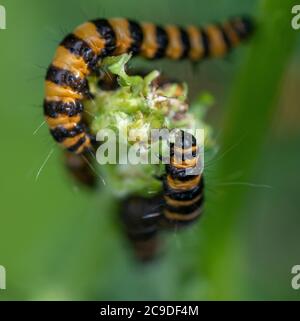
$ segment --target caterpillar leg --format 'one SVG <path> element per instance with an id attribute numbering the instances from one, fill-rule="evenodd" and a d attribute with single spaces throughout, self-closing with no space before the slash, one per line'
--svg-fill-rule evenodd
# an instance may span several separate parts
<path id="1" fill-rule="evenodd" d="M 165 227 L 182 227 L 191 224 L 201 216 L 203 210 L 204 194 L 204 183 L 199 156 L 199 149 L 194 136 L 186 132 L 180 131 L 176 138 L 175 143 L 171 145 L 171 159 L 170 164 L 166 165 L 166 173 L 163 184 L 165 205 L 162 214 L 161 225 Z"/>

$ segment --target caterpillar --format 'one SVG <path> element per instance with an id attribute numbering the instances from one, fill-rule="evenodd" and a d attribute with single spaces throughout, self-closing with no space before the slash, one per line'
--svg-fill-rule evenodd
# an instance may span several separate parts
<path id="1" fill-rule="evenodd" d="M 165 205 L 163 211 L 163 220 L 165 225 L 182 227 L 193 222 L 199 218 L 202 212 L 202 208 L 204 200 L 204 180 L 201 172 L 201 168 L 199 148 L 196 143 L 196 138 L 191 134 L 180 130 L 176 137 L 175 143 L 171 144 L 171 163 L 166 165 L 166 174 L 164 178 L 163 183 Z"/>
<path id="2" fill-rule="evenodd" d="M 167 218 L 165 215 L 167 210 L 165 206 L 164 195 L 160 192 L 158 195 L 148 198 L 136 196 L 130 196 L 122 200 L 119 215 L 125 235 L 131 246 L 134 255 L 138 262 L 145 263 L 152 261 L 157 258 L 161 250 L 161 243 L 160 232 L 166 228 L 178 226 L 178 222 Z M 77 181 L 78 183 L 91 188 L 95 188 L 97 177 L 90 167 L 93 162 L 90 153 L 77 154 L 66 151 L 64 153 L 66 166 L 68 170 Z M 169 86 L 173 88 L 172 97 L 178 97 L 182 96 L 184 90 L 182 84 L 175 79 L 171 79 L 160 74 L 151 84 L 159 90 L 164 90 Z M 116 75 L 109 73 L 103 73 L 98 75 L 97 82 L 98 87 L 103 91 L 112 91 L 117 90 L 119 86 Z M 145 76 L 150 73 L 145 70 L 134 70 L 127 71 L 135 75 Z M 174 155 L 175 146 L 171 145 L 171 155 Z M 180 149 L 186 147 L 179 142 Z M 165 172 L 170 173 L 168 164 Z"/>
<path id="3" fill-rule="evenodd" d="M 253 23 L 249 17 L 237 17 L 220 24 L 213 24 L 200 28 L 193 26 L 182 28 L 174 25 L 160 26 L 150 23 L 138 23 L 132 20 L 122 18 L 100 19 L 89 21 L 79 26 L 70 34 L 65 37 L 58 47 L 46 74 L 45 86 L 44 113 L 50 132 L 54 139 L 70 152 L 80 154 L 92 148 L 92 138 L 87 127 L 82 120 L 82 116 L 84 109 L 84 100 L 91 98 L 87 77 L 95 71 L 99 63 L 104 57 L 130 53 L 149 59 L 168 58 L 174 60 L 178 60 L 186 58 L 192 61 L 199 61 L 211 57 L 222 57 L 230 50 L 250 35 L 253 29 Z"/>
<path id="4" fill-rule="evenodd" d="M 181 130 L 176 134 L 175 143 L 170 144 L 170 153 L 171 159 L 170 164 L 166 164 L 166 174 L 163 179 L 163 193 L 149 199 L 138 197 L 132 197 L 123 202 L 121 217 L 127 236 L 133 247 L 137 259 L 142 262 L 147 262 L 153 260 L 159 254 L 159 240 L 158 235 L 161 230 L 172 228 L 181 228 L 191 224 L 197 220 L 201 215 L 204 201 L 204 179 L 201 172 L 200 153 L 196 138 L 191 134 Z M 151 215 L 144 215 L 145 212 L 152 213 Z"/>
<path id="5" fill-rule="evenodd" d="M 126 235 L 133 249 L 134 255 L 139 262 L 147 262 L 151 261 L 158 256 L 160 250 L 161 240 L 159 237 L 159 230 L 160 232 L 159 224 L 160 216 L 152 216 L 145 219 L 144 217 L 144 213 L 151 212 L 157 208 L 162 202 L 162 196 L 159 195 L 151 198 L 146 198 L 134 196 L 125 199 L 122 203 L 120 214 L 120 218 Z"/>
<path id="6" fill-rule="evenodd" d="M 65 150 L 64 154 L 64 158 L 65 166 L 68 171 L 75 180 L 76 181 L 80 184 L 84 186 L 92 189 L 96 187 L 97 183 L 97 177 L 90 167 L 89 163 L 92 162 L 91 155 L 86 153 L 84 154 L 79 155 Z"/>

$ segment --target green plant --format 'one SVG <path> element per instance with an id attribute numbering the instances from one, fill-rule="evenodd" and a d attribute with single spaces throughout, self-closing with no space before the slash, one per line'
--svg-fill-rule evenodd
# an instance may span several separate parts
<path id="1" fill-rule="evenodd" d="M 227 182 L 230 175 L 240 172 L 238 182 L 246 182 L 250 180 L 252 171 L 271 123 L 272 117 L 276 110 L 281 81 L 288 61 L 294 45 L 296 32 L 292 30 L 290 23 L 291 17 L 290 11 L 295 1 L 263 0 L 258 11 L 256 30 L 243 64 L 236 78 L 228 104 L 228 111 L 224 121 L 224 129 L 221 143 L 225 150 L 236 144 L 238 144 L 220 160 L 216 167 L 216 175 L 220 182 Z M 224 187 L 220 192 L 211 196 L 215 200 L 207 204 L 209 219 L 206 220 L 202 231 L 205 235 L 201 248 L 201 260 L 199 273 L 208 280 L 210 289 L 209 298 L 237 298 L 240 293 L 231 285 L 236 283 L 236 279 L 241 270 L 237 263 L 243 261 L 238 257 L 242 255 L 239 240 L 235 238 L 234 230 L 241 214 L 240 208 L 245 196 L 245 188 Z"/>
<path id="2" fill-rule="evenodd" d="M 211 138 L 211 128 L 203 121 L 207 107 L 211 105 L 213 100 L 211 96 L 206 93 L 200 96 L 191 107 L 190 111 L 187 111 L 188 107 L 186 100 L 188 88 L 186 84 L 170 83 L 163 86 L 156 86 L 152 83 L 159 77 L 160 73 L 154 70 L 144 77 L 137 75 L 128 75 L 124 68 L 132 56 L 124 54 L 119 56 L 106 58 L 99 67 L 104 73 L 118 76 L 119 89 L 106 91 L 98 89 L 96 77 L 90 80 L 91 88 L 96 98 L 87 105 L 88 114 L 93 116 L 90 127 L 95 136 L 100 131 L 113 131 L 118 137 L 118 144 L 107 142 L 107 149 L 114 147 L 116 156 L 115 164 L 102 164 L 99 169 L 104 178 L 108 181 L 112 191 L 116 196 L 123 197 L 127 195 L 137 194 L 146 197 L 152 196 L 161 191 L 162 186 L 161 181 L 156 178 L 164 173 L 164 164 L 158 164 L 146 163 L 150 159 L 149 152 L 153 150 L 161 151 L 162 155 L 166 156 L 167 148 L 167 143 L 158 141 L 154 143 L 151 139 L 151 129 L 166 129 L 170 130 L 178 128 L 185 129 L 204 129 L 206 133 L 206 139 L 205 144 L 206 150 L 210 150 L 214 143 Z M 118 153 L 119 149 L 127 149 L 134 146 L 139 150 L 141 159 L 145 159 L 145 163 L 129 164 L 127 161 L 120 161 L 122 156 Z M 179 88 L 180 96 L 174 95 Z M 103 144 L 101 148 L 106 148 Z"/>

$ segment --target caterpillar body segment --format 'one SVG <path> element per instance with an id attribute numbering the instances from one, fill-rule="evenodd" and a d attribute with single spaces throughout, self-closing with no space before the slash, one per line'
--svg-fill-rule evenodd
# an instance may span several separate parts
<path id="1" fill-rule="evenodd" d="M 97 185 L 97 177 L 91 168 L 92 160 L 90 154 L 85 153 L 79 155 L 65 150 L 64 154 L 64 158 L 65 166 L 68 171 L 75 180 L 77 182 L 81 185 L 87 187 L 91 189 L 95 189 Z"/>
<path id="2" fill-rule="evenodd" d="M 82 122 L 82 114 L 84 110 L 84 100 L 91 98 L 87 77 L 96 70 L 99 63 L 104 57 L 130 53 L 149 59 L 165 58 L 176 60 L 187 58 L 193 61 L 199 61 L 211 57 L 219 57 L 224 55 L 232 48 L 236 46 L 251 34 L 253 27 L 251 19 L 243 17 L 233 19 L 221 24 L 209 25 L 202 28 L 191 26 L 183 28 L 174 25 L 160 26 L 150 23 L 139 23 L 125 18 L 98 19 L 87 22 L 79 26 L 70 34 L 65 37 L 58 47 L 52 62 L 47 71 L 45 82 L 44 114 L 51 133 L 55 140 L 69 151 L 79 154 L 92 147 L 91 140 L 88 129 Z"/>
<path id="3" fill-rule="evenodd" d="M 159 254 L 161 246 L 161 240 L 159 236 L 159 220 L 161 218 L 157 215 L 145 215 L 145 213 L 152 213 L 159 210 L 162 203 L 162 196 L 158 194 L 158 196 L 150 198 L 136 197 L 130 197 L 123 201 L 122 205 L 122 209 L 120 213 L 120 217 L 123 224 L 123 228 L 128 240 L 131 244 L 136 259 L 141 262 L 149 262 L 156 258 Z"/>
<path id="4" fill-rule="evenodd" d="M 201 216 L 204 199 L 204 182 L 200 163 L 199 148 L 196 143 L 196 140 L 194 136 L 186 132 L 181 131 L 176 143 L 171 145 L 171 160 L 170 164 L 166 165 L 166 173 L 163 184 L 165 204 L 162 215 L 163 219 L 162 221 L 163 225 L 176 226 L 181 227 L 189 224 L 195 221 Z"/>

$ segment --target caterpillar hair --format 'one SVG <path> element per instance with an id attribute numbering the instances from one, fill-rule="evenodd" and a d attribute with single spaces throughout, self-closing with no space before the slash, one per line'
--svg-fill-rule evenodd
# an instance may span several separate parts
<path id="1" fill-rule="evenodd" d="M 86 153 L 79 155 L 72 153 L 68 151 L 65 151 L 64 154 L 65 161 L 65 165 L 68 171 L 76 181 L 80 184 L 89 188 L 95 188 L 97 184 L 97 177 L 91 168 L 90 162 L 92 162 L 90 155 Z"/>
<path id="2" fill-rule="evenodd" d="M 167 58 L 177 60 L 186 58 L 192 61 L 200 61 L 207 58 L 224 56 L 227 52 L 249 36 L 253 29 L 253 24 L 251 19 L 247 17 L 237 17 L 221 24 L 213 24 L 200 28 L 193 26 L 182 28 L 174 25 L 160 26 L 150 23 L 140 23 L 122 18 L 98 19 L 87 22 L 79 26 L 70 34 L 65 37 L 58 47 L 52 62 L 47 71 L 45 85 L 44 113 L 53 138 L 66 149 L 71 152 L 78 154 L 92 148 L 91 137 L 87 128 L 82 121 L 82 116 L 84 109 L 84 100 L 91 98 L 87 77 L 96 70 L 99 63 L 104 57 L 130 53 L 141 56 L 147 59 Z"/>
<path id="3" fill-rule="evenodd" d="M 198 147 L 194 136 L 186 132 L 180 131 L 176 138 L 175 144 L 171 144 L 171 163 L 166 165 L 166 173 L 163 184 L 165 205 L 162 214 L 162 224 L 166 226 L 175 226 L 180 227 L 185 226 L 193 222 L 199 218 L 202 212 L 202 208 L 204 200 L 204 182 L 201 170 L 202 163 L 201 165 L 199 154 L 199 147 Z"/>

